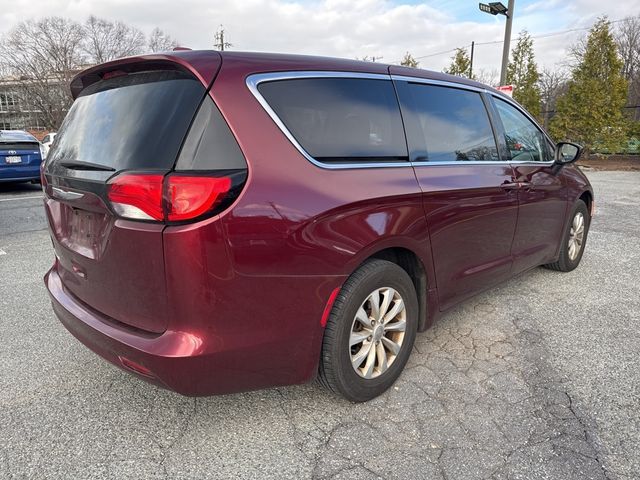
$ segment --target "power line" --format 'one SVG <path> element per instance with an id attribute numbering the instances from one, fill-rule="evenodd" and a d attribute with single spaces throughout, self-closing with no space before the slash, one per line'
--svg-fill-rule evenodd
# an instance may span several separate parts
<path id="1" fill-rule="evenodd" d="M 559 31 L 549 32 L 531 36 L 532 39 L 546 38 L 550 37 L 579 31 L 589 30 L 593 27 L 588 27 L 576 28 Z M 453 52 L 461 48 L 465 48 L 469 45 L 465 45 L 462 47 L 458 47 L 444 51 L 437 52 L 416 57 L 414 57 L 416 60 L 428 58 Z M 483 45 L 498 44 L 504 43 L 504 40 L 495 40 L 497 41 L 475 42 L 475 46 Z M 611 24 L 618 23 L 625 20 L 630 17 L 610 21 Z M 403 60 L 399 60 L 392 62 L 395 64 L 399 63 Z"/>
<path id="2" fill-rule="evenodd" d="M 421 56 L 417 57 L 413 57 L 417 60 L 418 59 L 430 58 L 431 57 L 440 55 L 453 52 L 457 50 L 459 48 L 454 48 L 448 50 L 434 53 Z M 398 62 L 393 62 L 396 63 Z"/>

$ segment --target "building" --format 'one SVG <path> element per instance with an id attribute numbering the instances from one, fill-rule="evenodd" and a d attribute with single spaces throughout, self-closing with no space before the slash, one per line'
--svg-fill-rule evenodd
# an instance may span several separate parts
<path id="1" fill-rule="evenodd" d="M 39 139 L 43 137 L 52 129 L 57 129 L 72 102 L 67 82 L 53 76 L 38 81 L 10 76 L 0 77 L 0 129 L 7 130 L 15 129 L 28 131 Z"/>
<path id="2" fill-rule="evenodd" d="M 26 82 L 10 77 L 0 78 L 0 129 L 7 130 L 15 129 L 39 132 L 46 130 L 43 118 L 42 111 L 37 108 L 34 102 L 29 102 L 24 86 Z"/>

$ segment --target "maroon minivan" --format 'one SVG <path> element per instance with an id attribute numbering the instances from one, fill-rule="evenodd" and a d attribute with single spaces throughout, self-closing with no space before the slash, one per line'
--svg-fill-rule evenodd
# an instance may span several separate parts
<path id="1" fill-rule="evenodd" d="M 75 337 L 107 360 L 149 381 L 187 395 L 209 395 L 306 382 L 318 376 L 325 386 L 355 402 L 377 397 L 398 378 L 410 354 L 417 332 L 427 329 L 442 312 L 470 296 L 539 265 L 570 272 L 581 261 L 593 207 L 592 186 L 574 163 L 581 149 L 572 143 L 555 144 L 520 105 L 496 90 L 470 80 L 422 70 L 367 62 L 288 55 L 203 51 L 184 51 L 127 58 L 90 68 L 73 79 L 71 87 L 75 99 L 42 170 L 46 209 L 56 260 L 45 278 L 56 315 Z"/>

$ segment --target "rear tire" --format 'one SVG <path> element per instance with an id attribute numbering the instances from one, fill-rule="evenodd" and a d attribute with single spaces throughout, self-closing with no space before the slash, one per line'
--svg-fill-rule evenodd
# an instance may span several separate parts
<path id="1" fill-rule="evenodd" d="M 561 242 L 560 254 L 557 261 L 549 264 L 543 266 L 553 270 L 564 272 L 568 272 L 574 270 L 579 264 L 583 255 L 591 219 L 586 204 L 582 200 L 578 200 L 575 205 L 569 217 Z"/>
<path id="2" fill-rule="evenodd" d="M 319 382 L 333 392 L 341 395 L 353 402 L 363 402 L 379 396 L 396 381 L 409 358 L 416 336 L 418 321 L 418 303 L 414 284 L 405 270 L 391 262 L 376 259 L 367 261 L 347 279 L 335 301 L 325 329 L 319 371 Z"/>

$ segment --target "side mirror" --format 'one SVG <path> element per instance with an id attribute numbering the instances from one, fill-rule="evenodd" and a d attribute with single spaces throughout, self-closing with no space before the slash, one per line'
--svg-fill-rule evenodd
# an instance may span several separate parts
<path id="1" fill-rule="evenodd" d="M 555 164 L 559 166 L 566 165 L 574 162 L 579 159 L 583 149 L 580 145 L 574 143 L 566 142 L 559 142 L 556 147 L 555 158 Z"/>

